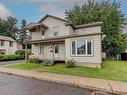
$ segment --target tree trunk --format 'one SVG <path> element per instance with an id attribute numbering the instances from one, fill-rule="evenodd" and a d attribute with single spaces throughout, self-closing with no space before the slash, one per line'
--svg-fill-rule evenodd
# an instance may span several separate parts
<path id="1" fill-rule="evenodd" d="M 25 43 L 25 63 L 27 63 L 28 59 L 27 47 L 27 43 Z"/>

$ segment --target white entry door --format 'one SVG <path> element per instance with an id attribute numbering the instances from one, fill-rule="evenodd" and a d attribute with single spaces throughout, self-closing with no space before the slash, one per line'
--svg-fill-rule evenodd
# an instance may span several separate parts
<path id="1" fill-rule="evenodd" d="M 59 57 L 59 45 L 58 44 L 54 44 L 54 53 L 53 51 L 54 55 L 54 59 L 58 59 Z"/>

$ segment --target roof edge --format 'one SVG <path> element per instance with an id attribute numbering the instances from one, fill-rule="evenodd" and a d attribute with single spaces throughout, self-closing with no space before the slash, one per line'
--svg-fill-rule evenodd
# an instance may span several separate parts
<path id="1" fill-rule="evenodd" d="M 66 20 L 62 18 L 61 18 L 51 15 L 48 14 L 46 15 L 37 22 L 40 23 L 48 17 L 50 17 L 61 20 L 66 22 L 70 22 Z"/>
<path id="2" fill-rule="evenodd" d="M 104 23 L 102 22 L 93 22 L 95 23 L 84 24 L 75 26 L 74 29 L 86 28 L 89 27 L 100 26 Z"/>

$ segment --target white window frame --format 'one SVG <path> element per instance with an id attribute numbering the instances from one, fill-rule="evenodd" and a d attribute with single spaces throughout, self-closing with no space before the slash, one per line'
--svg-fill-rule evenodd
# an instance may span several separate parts
<path id="1" fill-rule="evenodd" d="M 59 26 L 55 26 L 54 25 L 52 34 L 54 37 L 57 37 L 59 34 Z M 57 35 L 55 36 L 54 33 L 57 32 Z M 58 31 L 54 31 L 57 29 Z"/>
<path id="2" fill-rule="evenodd" d="M 93 40 L 91 39 L 79 39 L 75 40 L 71 40 L 71 56 L 80 56 L 78 57 L 82 56 L 81 57 L 85 56 L 89 56 L 87 57 L 92 56 L 93 56 Z M 79 41 L 84 41 L 85 43 L 85 54 L 77 54 L 77 42 Z M 90 41 L 91 43 L 91 54 L 88 54 L 87 49 L 88 45 L 87 47 L 87 42 Z M 72 55 L 72 42 L 75 42 L 75 50 L 76 50 L 74 55 L 73 53 Z"/>

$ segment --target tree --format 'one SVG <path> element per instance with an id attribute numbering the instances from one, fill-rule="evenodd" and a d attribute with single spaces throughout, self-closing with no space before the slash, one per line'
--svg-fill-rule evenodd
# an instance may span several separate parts
<path id="1" fill-rule="evenodd" d="M 26 20 L 24 18 L 21 22 L 21 26 L 20 30 L 18 34 L 19 35 L 18 39 L 18 43 L 19 41 L 22 45 L 24 50 L 25 46 L 25 42 L 30 40 L 31 38 L 30 32 L 25 28 L 24 28 L 27 24 Z M 31 47 L 30 43 L 29 45 L 28 43 L 27 48 L 30 49 Z"/>
<path id="2" fill-rule="evenodd" d="M 17 40 L 17 35 L 18 31 L 17 22 L 16 18 L 10 17 L 11 16 L 7 17 L 7 19 L 2 20 L 4 19 L 0 19 L 0 27 L 1 31 L 0 29 L 0 35 L 7 36 L 12 38 L 16 40 Z"/>
<path id="3" fill-rule="evenodd" d="M 75 7 L 71 10 L 65 10 L 66 18 L 68 20 L 73 23 L 73 25 L 87 24 L 88 23 L 96 22 L 100 21 L 103 22 L 102 29 L 102 31 L 106 36 L 103 40 L 102 42 L 103 50 L 104 51 L 108 54 L 106 55 L 109 56 L 115 57 L 115 55 L 120 53 L 124 51 L 126 47 L 126 42 L 125 37 L 122 36 L 122 32 L 123 24 L 125 19 L 123 14 L 120 10 L 121 3 L 120 2 L 116 2 L 115 0 L 111 3 L 110 4 L 109 0 L 105 1 L 106 0 L 100 1 L 88 0 L 88 3 L 86 4 L 81 5 L 83 6 L 75 5 Z"/>
<path id="4" fill-rule="evenodd" d="M 21 22 L 21 28 L 19 32 L 19 42 L 23 44 L 24 40 L 24 39 L 27 35 L 27 30 L 24 28 L 26 25 L 27 24 L 25 19 L 24 18 Z"/>

